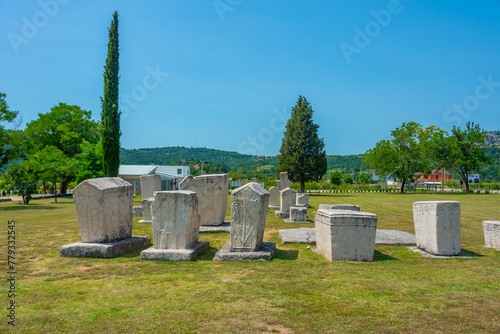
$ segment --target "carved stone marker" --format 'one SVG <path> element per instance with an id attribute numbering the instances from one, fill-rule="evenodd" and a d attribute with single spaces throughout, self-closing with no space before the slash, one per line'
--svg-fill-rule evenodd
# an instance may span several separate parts
<path id="1" fill-rule="evenodd" d="M 500 221 L 483 221 L 483 228 L 485 239 L 485 246 L 488 247 L 495 248 L 500 251 Z"/>
<path id="2" fill-rule="evenodd" d="M 263 259 L 268 260 L 274 255 L 275 243 L 264 243 L 263 239 L 270 193 L 257 183 L 252 182 L 247 184 L 232 191 L 231 200 L 231 224 L 230 241 L 217 252 L 214 259 L 216 261 L 230 261 Z"/>
<path id="3" fill-rule="evenodd" d="M 269 209 L 280 209 L 279 200 L 280 193 L 278 188 L 273 186 L 269 188 L 270 196 L 270 202 Z"/>
<path id="4" fill-rule="evenodd" d="M 285 222 L 306 222 L 307 220 L 307 208 L 305 207 L 291 207 L 290 210 L 290 217 L 289 219 L 285 219 Z"/>
<path id="5" fill-rule="evenodd" d="M 137 222 L 140 223 L 146 223 L 151 224 L 152 222 L 152 211 L 151 207 L 153 200 L 153 198 L 151 197 L 149 198 L 143 199 L 141 203 L 142 205 L 142 219 Z"/>
<path id="6" fill-rule="evenodd" d="M 356 205 L 346 204 L 320 204 L 319 207 L 319 209 L 326 209 L 345 210 L 360 211 L 360 206 Z"/>
<path id="7" fill-rule="evenodd" d="M 147 246 L 150 242 L 150 237 L 132 237 L 132 218 L 133 188 L 131 184 L 118 177 L 88 179 L 79 184 L 73 191 L 73 195 L 81 239 L 80 243 L 64 245 L 60 251 L 61 255 L 77 257 L 112 257 L 118 254 Z"/>
<path id="8" fill-rule="evenodd" d="M 372 261 L 374 252 L 376 234 L 377 218 L 375 214 L 345 210 L 339 210 L 321 209 L 316 212 L 315 217 L 316 242 L 317 246 L 316 251 L 329 260 L 360 261 Z"/>
<path id="9" fill-rule="evenodd" d="M 459 255 L 461 251 L 460 218 L 460 202 L 454 201 L 426 201 L 422 202 L 413 202 L 413 209 L 415 232 L 417 247 L 426 252 L 435 255 L 441 255 L 452 256 Z"/>
<path id="10" fill-rule="evenodd" d="M 133 216 L 137 216 L 142 217 L 142 206 L 133 206 Z"/>
<path id="11" fill-rule="evenodd" d="M 211 175 L 205 175 L 194 177 L 190 175 L 185 178 L 179 185 L 179 190 L 188 190 L 196 192 L 198 200 L 198 211 L 200 215 L 200 225 L 216 226 L 224 223 L 226 213 L 227 205 L 229 181 L 229 174 L 213 174 Z"/>
<path id="12" fill-rule="evenodd" d="M 160 191 L 155 193 L 152 205 L 152 209 L 153 247 L 141 252 L 141 259 L 146 260 L 168 260 L 172 261 L 187 260 L 192 260 L 202 251 L 208 248 L 209 242 L 198 242 L 199 224 L 200 219 L 198 213 L 198 201 L 196 193 L 191 191 Z"/>
<path id="13" fill-rule="evenodd" d="M 154 197 L 153 196 L 155 191 L 161 191 L 161 179 L 160 175 L 154 174 L 150 175 L 146 175 L 140 176 L 141 189 L 142 199 L 146 199 Z"/>
<path id="14" fill-rule="evenodd" d="M 308 208 L 309 206 L 309 194 L 305 193 L 297 193 L 296 196 L 296 206 L 299 207 L 303 207 Z"/>
<path id="15" fill-rule="evenodd" d="M 296 200 L 296 192 L 290 188 L 286 188 L 280 192 L 281 202 L 280 206 L 280 210 L 275 212 L 275 216 L 279 218 L 289 218 L 290 214 L 290 207 L 295 206 Z"/>
<path id="16" fill-rule="evenodd" d="M 277 181 L 277 184 L 280 191 L 281 191 L 292 186 L 288 178 L 288 173 L 286 172 L 281 172 L 280 175 L 280 180 Z"/>

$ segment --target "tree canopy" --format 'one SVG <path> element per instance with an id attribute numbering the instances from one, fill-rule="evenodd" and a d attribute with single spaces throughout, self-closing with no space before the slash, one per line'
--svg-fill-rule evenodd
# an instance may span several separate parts
<path id="1" fill-rule="evenodd" d="M 21 136 L 15 136 L 19 134 L 19 132 L 15 130 L 19 124 L 16 123 L 16 120 L 20 112 L 10 110 L 5 99 L 6 99 L 6 94 L 0 92 L 0 168 L 4 165 L 10 160 L 16 158 L 18 150 L 17 148 L 18 144 L 17 140 Z M 6 127 L 10 123 L 11 128 Z"/>
<path id="2" fill-rule="evenodd" d="M 327 170 L 326 152 L 324 148 L 324 143 L 323 138 L 319 138 L 318 133 L 319 125 L 315 124 L 312 119 L 314 111 L 308 102 L 305 97 L 299 96 L 297 103 L 292 109 L 291 116 L 287 123 L 280 150 L 278 172 L 287 172 L 291 181 L 296 182 L 300 182 L 300 191 L 305 192 L 305 182 L 310 181 L 318 181 L 323 177 Z"/>

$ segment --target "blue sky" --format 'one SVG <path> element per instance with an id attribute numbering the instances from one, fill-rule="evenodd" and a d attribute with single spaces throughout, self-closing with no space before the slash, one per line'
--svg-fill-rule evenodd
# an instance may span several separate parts
<path id="1" fill-rule="evenodd" d="M 100 119 L 100 97 L 103 93 L 103 68 L 107 50 L 108 27 L 115 9 L 119 11 L 120 55 L 120 105 L 122 112 L 122 147 L 129 148 L 179 146 L 212 148 L 262 155 L 278 155 L 286 120 L 299 95 L 305 96 L 315 109 L 314 119 L 325 142 L 327 154 L 358 154 L 364 152 L 404 122 L 415 121 L 425 126 L 436 125 L 448 132 L 454 124 L 464 126 L 467 121 L 477 122 L 486 130 L 500 130 L 500 1 L 394 1 L 266 1 L 262 0 L 152 1 L 0 0 L 0 92 L 6 93 L 8 106 L 21 112 L 25 124 L 60 102 L 77 105 L 93 112 L 93 118 Z"/>

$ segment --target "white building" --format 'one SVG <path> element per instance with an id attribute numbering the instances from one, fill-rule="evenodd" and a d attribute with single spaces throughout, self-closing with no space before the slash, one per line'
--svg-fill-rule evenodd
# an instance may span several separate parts
<path id="1" fill-rule="evenodd" d="M 161 190 L 177 190 L 179 184 L 186 176 L 190 175 L 190 166 L 167 166 L 145 165 L 120 165 L 118 176 L 130 183 L 134 186 L 134 193 L 140 193 L 140 176 L 156 174 L 160 175 L 161 179 Z"/>

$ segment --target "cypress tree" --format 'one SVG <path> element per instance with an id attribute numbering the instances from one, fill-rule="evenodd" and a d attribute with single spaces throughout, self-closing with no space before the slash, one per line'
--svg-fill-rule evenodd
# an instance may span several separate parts
<path id="1" fill-rule="evenodd" d="M 311 106 L 304 97 L 299 96 L 297 103 L 292 109 L 291 116 L 287 123 L 280 151 L 279 160 L 278 173 L 287 171 L 291 181 L 296 182 L 300 182 L 300 192 L 305 192 L 305 182 L 310 181 L 319 181 L 327 171 L 326 150 L 325 152 L 323 138 L 318 138 L 318 131 L 319 125 L 313 123 L 312 117 L 314 112 Z"/>
<path id="2" fill-rule="evenodd" d="M 120 162 L 119 151 L 120 153 L 120 138 L 121 134 L 120 127 L 120 114 L 118 106 L 119 94 L 119 52 L 118 29 L 118 12 L 115 10 L 109 31 L 108 51 L 105 66 L 104 75 L 104 98 L 101 98 L 102 111 L 101 116 L 101 133 L 103 152 L 103 170 L 106 177 L 113 177 L 117 176 Z"/>

